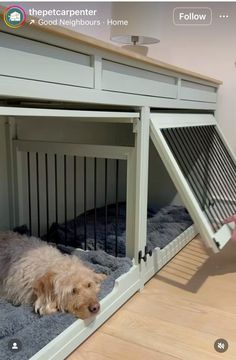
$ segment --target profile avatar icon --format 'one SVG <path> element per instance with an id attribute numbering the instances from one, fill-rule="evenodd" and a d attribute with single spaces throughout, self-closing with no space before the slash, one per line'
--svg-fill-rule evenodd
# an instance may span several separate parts
<path id="1" fill-rule="evenodd" d="M 22 344 L 20 340 L 15 338 L 13 339 L 11 339 L 8 343 L 8 349 L 13 353 L 19 352 L 22 348 Z"/>
<path id="2" fill-rule="evenodd" d="M 12 350 L 18 350 L 18 346 L 16 342 L 13 342 L 12 346 Z"/>
<path id="3" fill-rule="evenodd" d="M 26 21 L 26 15 L 25 10 L 21 7 L 17 5 L 12 5 L 14 6 L 10 6 L 4 10 L 3 14 L 4 16 L 4 21 L 7 26 L 13 28 L 17 29 L 18 28 L 24 26 L 24 25 Z"/>

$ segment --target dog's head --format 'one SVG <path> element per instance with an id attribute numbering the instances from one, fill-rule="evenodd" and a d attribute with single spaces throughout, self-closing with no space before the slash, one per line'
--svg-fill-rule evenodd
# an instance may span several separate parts
<path id="1" fill-rule="evenodd" d="M 56 273 L 52 272 L 48 272 L 43 276 L 37 280 L 33 286 L 37 299 L 41 299 L 40 302 L 44 308 L 49 308 L 52 306 L 57 309 L 64 312 L 68 312 L 82 319 L 85 319 L 98 313 L 100 306 L 97 297 L 100 287 L 101 282 L 107 277 L 103 274 L 97 274 L 86 268 L 85 271 L 76 273 L 64 272 Z"/>

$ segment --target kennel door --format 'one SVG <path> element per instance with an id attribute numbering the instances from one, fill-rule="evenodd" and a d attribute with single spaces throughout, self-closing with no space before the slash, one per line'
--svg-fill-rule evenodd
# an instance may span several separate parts
<path id="1" fill-rule="evenodd" d="M 235 158 L 225 141 L 213 115 L 209 114 L 173 113 L 152 113 L 150 121 L 150 136 L 177 189 L 197 228 L 206 244 L 216 252 L 223 248 L 230 239 L 234 223 L 225 224 L 225 219 L 230 216 L 236 213 L 236 165 Z"/>

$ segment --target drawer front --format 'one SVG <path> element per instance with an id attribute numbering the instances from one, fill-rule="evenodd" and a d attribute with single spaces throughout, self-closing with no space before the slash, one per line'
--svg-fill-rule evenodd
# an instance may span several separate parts
<path id="1" fill-rule="evenodd" d="M 102 77 L 102 86 L 103 90 L 107 90 L 111 91 L 135 94 L 169 98 L 177 98 L 177 78 L 145 70 L 138 68 L 125 65 L 106 60 L 103 60 Z"/>
<path id="2" fill-rule="evenodd" d="M 208 86 L 184 80 L 181 81 L 180 95 L 180 99 L 185 100 L 192 100 L 196 101 L 207 102 L 216 103 L 217 97 L 217 89 L 211 86 Z"/>
<path id="3" fill-rule="evenodd" d="M 27 79 L 57 83 L 83 87 L 92 88 L 94 84 L 94 69 L 90 66 L 91 62 L 90 56 L 83 54 L 60 48 L 35 41 L 8 34 L 0 33 L 0 74 L 2 75 Z"/>

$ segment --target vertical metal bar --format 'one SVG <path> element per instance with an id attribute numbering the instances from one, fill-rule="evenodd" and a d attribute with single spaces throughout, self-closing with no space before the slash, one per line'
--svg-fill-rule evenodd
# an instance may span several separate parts
<path id="1" fill-rule="evenodd" d="M 216 191 L 208 175 L 209 171 L 209 153 L 210 153 L 209 149 L 205 149 L 204 144 L 201 138 L 204 135 L 200 133 L 200 127 L 192 127 L 188 128 L 180 129 L 180 133 L 184 131 L 185 135 L 185 139 L 187 138 L 189 142 L 186 149 L 191 156 L 193 156 L 194 162 L 198 167 L 198 171 L 194 171 L 195 177 L 199 173 L 203 186 L 204 191 L 204 195 L 208 201 L 206 211 L 212 212 L 212 217 L 211 224 L 215 223 L 218 228 L 220 223 L 221 225 L 224 217 L 224 216 L 221 210 L 218 206 L 213 207 L 214 203 L 212 196 L 216 198 Z M 191 150 L 193 147 L 193 151 Z"/>
<path id="2" fill-rule="evenodd" d="M 235 194 L 235 184 L 236 170 L 236 166 L 232 158 L 231 159 L 231 155 L 223 142 L 216 128 L 213 127 L 214 138 L 219 149 L 219 153 L 221 154 L 220 160 L 221 158 L 221 166 L 225 169 L 224 173 L 225 171 L 227 174 L 227 178 L 231 185 L 231 189 L 232 189 L 234 196 Z"/>
<path id="3" fill-rule="evenodd" d="M 224 169 L 224 170 L 220 172 L 224 175 L 223 176 L 227 178 L 227 192 L 224 196 L 223 200 L 227 200 L 221 204 L 231 208 L 229 215 L 235 214 L 236 210 L 236 193 L 235 189 L 236 169 L 236 165 L 233 158 L 231 157 L 233 156 L 225 144 L 219 133 L 217 128 L 213 127 L 214 138 L 216 145 L 219 149 L 220 156 L 217 157 L 219 157 L 222 169 Z"/>
<path id="4" fill-rule="evenodd" d="M 87 165 L 86 157 L 84 157 L 84 249 L 87 250 L 87 218 L 86 214 L 87 208 L 87 174 L 86 163 Z"/>
<path id="5" fill-rule="evenodd" d="M 40 221 L 40 200 L 39 183 L 39 163 L 38 152 L 36 152 L 36 180 L 37 196 L 37 207 L 38 223 L 38 237 L 40 237 L 40 230 L 41 226 Z"/>
<path id="6" fill-rule="evenodd" d="M 32 225 L 31 208 L 31 179 L 30 162 L 30 154 L 31 153 L 27 152 L 27 163 L 28 179 L 28 206 L 29 222 L 29 230 L 31 236 L 32 234 Z"/>
<path id="7" fill-rule="evenodd" d="M 201 156 L 197 158 L 196 164 L 198 164 L 202 167 L 200 172 L 205 190 L 205 193 L 210 195 L 210 199 L 207 194 L 207 197 L 212 210 L 215 214 L 218 222 L 222 225 L 223 224 L 224 214 L 221 209 L 218 205 L 212 198 L 211 193 L 215 199 L 217 196 L 217 188 L 214 187 L 213 182 L 213 177 L 209 178 L 209 170 L 210 152 L 211 154 L 210 147 L 210 137 L 205 137 L 202 132 L 200 127 L 193 127 L 191 128 L 186 128 L 185 131 L 186 135 L 189 139 L 190 144 L 194 145 L 194 151 L 189 151 L 190 154 L 194 153 L 195 154 L 199 154 L 204 156 L 203 162 Z M 215 216 L 213 216 L 213 220 L 215 221 Z M 215 207 L 212 206 L 215 205 Z"/>
<path id="8" fill-rule="evenodd" d="M 105 190 L 104 188 L 105 192 L 105 245 L 104 243 L 105 253 L 107 250 L 107 227 L 108 217 L 107 200 L 107 195 L 108 179 L 108 159 L 105 159 L 105 183 L 104 181 L 105 185 Z"/>
<path id="9" fill-rule="evenodd" d="M 97 160 L 98 159 L 94 158 L 94 247 L 95 251 L 97 247 Z"/>
<path id="10" fill-rule="evenodd" d="M 222 171 L 223 165 L 224 164 L 220 164 L 220 159 L 218 146 L 215 150 L 214 148 L 215 144 L 213 139 L 212 145 L 214 146 L 209 147 L 209 143 L 208 139 L 212 138 L 212 140 L 214 135 L 212 127 L 210 130 L 209 126 L 202 126 L 201 128 L 200 126 L 201 137 L 200 135 L 200 140 L 203 144 L 205 150 L 209 152 L 209 159 L 211 166 L 211 171 L 215 175 L 211 177 L 212 186 L 215 185 L 215 187 L 217 194 L 216 200 L 217 202 L 217 198 L 224 198 L 225 194 L 224 194 L 222 189 L 229 185 L 229 180 L 228 182 L 227 176 L 225 177 L 226 172 Z M 225 208 L 224 206 L 220 206 L 220 203 L 219 206 L 222 210 L 223 214 L 223 218 L 227 217 L 231 214 L 232 214 L 234 210 L 231 206 L 231 204 L 230 204 Z M 205 138 L 207 141 L 203 142 Z M 229 208 L 230 206 L 231 210 Z"/>
<path id="11" fill-rule="evenodd" d="M 77 234 L 76 222 L 77 216 L 77 171 L 76 156 L 74 156 L 74 240 L 76 240 Z"/>
<path id="12" fill-rule="evenodd" d="M 201 145 L 205 158 L 206 166 L 206 172 L 208 175 L 208 188 L 211 192 L 213 196 L 213 209 L 217 210 L 221 217 L 221 221 L 220 222 L 222 226 L 224 222 L 224 219 L 227 215 L 224 210 L 217 201 L 217 198 L 220 198 L 221 194 L 221 187 L 219 186 L 220 178 L 220 171 L 216 171 L 217 162 L 216 164 L 214 153 L 212 146 L 212 132 L 208 133 L 203 130 L 207 127 L 205 126 L 199 126 L 198 129 L 197 135 L 199 138 L 198 140 Z M 193 134 L 197 132 L 193 129 Z M 223 183 L 220 185 L 224 185 Z"/>
<path id="13" fill-rule="evenodd" d="M 195 190 L 194 192 L 198 191 L 200 203 L 203 210 L 205 209 L 206 204 L 209 200 L 206 190 L 206 185 L 202 176 L 202 172 L 203 168 L 200 167 L 196 157 L 196 153 L 190 152 L 191 145 L 191 141 L 188 142 L 189 138 L 185 137 L 186 133 L 179 133 L 182 129 L 174 129 L 169 131 L 173 135 L 172 140 L 173 142 L 177 141 L 176 149 L 178 150 L 180 148 L 183 159 L 184 165 L 185 163 L 187 170 L 187 174 L 193 179 L 189 182 L 195 185 Z M 198 170 L 195 175 L 194 166 L 197 166 Z M 204 183 L 204 186 L 201 186 L 201 183 Z"/>
<path id="14" fill-rule="evenodd" d="M 191 172 L 191 168 L 189 167 L 189 163 L 186 161 L 188 156 L 188 151 L 186 155 L 186 149 L 182 149 L 184 142 L 185 141 L 179 141 L 179 139 L 174 136 L 174 130 L 168 129 L 166 129 L 162 131 L 167 142 L 174 155 L 176 158 L 177 162 L 182 170 L 186 179 L 190 184 L 202 210 L 204 210 L 204 205 L 202 202 L 202 189 L 199 184 L 197 180 L 199 175 L 195 177 Z M 212 221 L 207 212 L 206 211 L 206 215 L 209 222 L 211 225 Z M 212 225 L 215 231 L 218 229 L 216 227 L 213 223 Z"/>
<path id="15" fill-rule="evenodd" d="M 221 170 L 224 169 L 224 171 L 220 171 L 220 175 L 222 173 L 223 178 L 224 176 L 224 182 L 229 183 L 230 183 L 232 179 L 231 178 L 228 173 L 228 168 L 223 158 L 221 156 L 225 154 L 221 154 L 221 149 L 220 145 L 216 140 L 214 131 L 214 127 L 210 126 L 204 126 L 203 128 L 202 126 L 202 130 L 206 135 L 207 137 L 212 136 L 212 139 L 216 141 L 214 142 L 213 140 L 213 144 L 217 147 L 217 152 L 212 152 L 212 156 L 214 157 L 215 162 L 219 165 Z M 232 181 L 231 186 L 231 190 L 234 194 L 235 188 L 235 183 L 236 182 Z"/>
<path id="16" fill-rule="evenodd" d="M 196 148 L 199 144 L 197 143 L 194 147 L 193 145 L 193 141 L 190 137 L 190 135 L 187 130 L 189 130 L 186 128 L 179 129 L 180 135 L 180 140 L 181 142 L 181 137 L 183 137 L 184 141 L 185 150 L 187 154 L 191 159 L 193 167 L 194 177 L 196 176 L 199 177 L 200 182 L 200 186 L 202 190 L 202 200 L 203 208 L 205 208 L 205 206 L 209 206 L 210 200 L 208 196 L 208 179 L 204 176 L 205 172 L 205 164 L 200 161 L 200 156 L 201 158 L 202 153 L 201 149 L 196 150 Z M 198 171 L 194 171 L 196 166 Z M 193 151 L 190 150 L 193 148 Z"/>
<path id="17" fill-rule="evenodd" d="M 47 228 L 47 232 L 46 237 L 48 241 L 49 225 L 49 199 L 48 182 L 48 156 L 46 152 L 45 157 L 45 173 L 46 189 L 46 216 Z"/>
<path id="18" fill-rule="evenodd" d="M 218 155 L 218 159 L 220 163 L 221 168 L 225 170 L 221 173 L 223 173 L 226 180 L 230 185 L 231 192 L 233 195 L 234 197 L 235 193 L 235 183 L 236 171 L 230 165 L 229 160 L 227 157 L 227 155 L 222 147 L 222 142 L 219 136 L 219 139 L 217 135 L 218 134 L 216 129 L 213 127 L 212 126 L 214 137 L 215 143 L 217 146 L 219 151 Z M 228 156 L 230 157 L 231 160 L 231 156 L 228 152 Z"/>
<path id="19" fill-rule="evenodd" d="M 55 178 L 55 219 L 57 225 L 58 223 L 58 190 L 57 173 L 57 154 L 54 154 L 54 162 Z"/>
<path id="20" fill-rule="evenodd" d="M 198 175 L 196 179 L 192 174 L 191 170 L 191 166 L 189 162 L 187 160 L 186 155 L 181 147 L 178 140 L 175 136 L 174 132 L 170 129 L 163 130 L 165 138 L 177 161 L 186 179 L 189 183 L 192 188 L 194 193 L 197 198 L 202 210 L 204 210 L 204 204 L 202 200 L 202 193 L 203 191 L 199 184 L 198 179 Z"/>
<path id="21" fill-rule="evenodd" d="M 212 152 L 213 155 L 216 163 L 218 167 L 218 173 L 222 180 L 222 188 L 223 190 L 227 184 L 228 189 L 226 190 L 230 192 L 230 196 L 235 197 L 235 184 L 236 172 L 234 172 L 233 176 L 229 171 L 229 169 L 226 163 L 222 157 L 221 148 L 221 147 L 216 138 L 216 134 L 215 133 L 216 129 L 214 127 L 210 127 L 210 131 L 207 126 L 207 128 L 203 127 L 203 131 L 207 132 L 211 131 L 213 134 L 213 141 L 215 147 L 216 145 L 216 153 Z M 230 204 L 231 210 L 231 211 L 235 211 L 234 210 Z M 224 198 L 225 194 L 223 194 Z"/>
<path id="22" fill-rule="evenodd" d="M 217 252 L 217 247 L 212 240 L 214 237 L 214 232 L 212 229 L 211 223 L 208 220 L 206 215 L 202 211 L 197 200 L 192 192 L 192 190 L 187 181 L 183 173 L 179 164 L 169 146 L 166 142 L 161 130 L 158 125 L 152 122 L 152 130 L 151 137 L 156 148 L 159 153 L 162 160 L 166 165 L 169 173 L 173 181 L 190 213 L 197 225 L 201 231 L 201 233 L 208 245 L 212 247 Z"/>
<path id="23" fill-rule="evenodd" d="M 68 156 L 64 155 L 64 214 L 65 232 L 65 242 L 67 242 L 67 234 L 68 230 L 67 219 L 67 157 Z"/>
<path id="24" fill-rule="evenodd" d="M 116 212 L 115 229 L 115 242 L 116 240 L 115 247 L 115 256 L 118 256 L 118 231 L 119 213 L 119 206 L 118 202 L 119 196 L 119 160 L 116 160 Z"/>
<path id="25" fill-rule="evenodd" d="M 220 144 L 222 151 L 225 155 L 226 160 L 228 161 L 229 165 L 231 165 L 231 166 L 235 173 L 236 169 L 236 165 L 234 161 L 231 156 L 231 155 L 228 150 L 221 138 L 216 128 L 212 126 L 214 129 L 214 133 L 219 144 Z"/>

